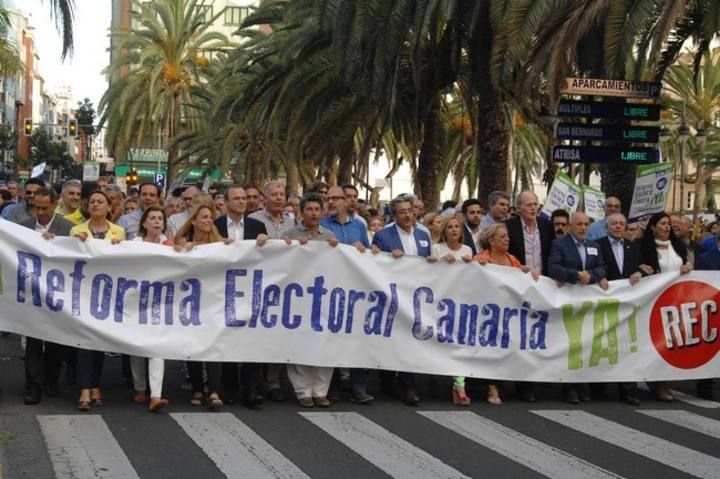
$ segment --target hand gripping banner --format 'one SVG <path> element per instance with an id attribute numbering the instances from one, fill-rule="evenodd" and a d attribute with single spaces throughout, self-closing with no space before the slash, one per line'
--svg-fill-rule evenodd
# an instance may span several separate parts
<path id="1" fill-rule="evenodd" d="M 608 292 L 596 286 L 558 286 L 549 278 L 534 279 L 518 270 L 493 265 L 432 263 L 414 256 L 395 259 L 386 254 L 361 253 L 349 246 L 312 242 L 304 246 L 274 240 L 259 248 L 252 241 L 207 245 L 181 254 L 166 246 L 132 242 L 113 245 L 103 241 L 57 238 L 47 241 L 34 231 L 0 220 L 0 329 L 82 348 L 169 359 L 266 362 L 380 369 L 510 380 L 583 382 L 688 379 L 720 376 L 718 352 L 720 277 L 716 272 L 671 273 L 645 278 L 632 287 L 627 280 L 612 282 Z"/>

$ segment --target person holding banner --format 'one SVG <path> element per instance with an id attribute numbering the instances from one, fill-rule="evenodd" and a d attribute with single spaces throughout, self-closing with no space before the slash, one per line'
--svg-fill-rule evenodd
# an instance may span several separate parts
<path id="1" fill-rule="evenodd" d="M 372 242 L 372 253 L 376 254 L 381 251 L 391 253 L 395 259 L 407 255 L 427 257 L 431 255 L 431 242 L 430 235 L 419 228 L 415 227 L 416 219 L 414 205 L 415 196 L 411 194 L 402 194 L 392 200 L 389 206 L 394 222 L 376 233 Z M 396 373 L 383 371 L 381 379 L 385 390 L 389 392 L 397 387 L 397 391 L 407 405 L 416 406 L 421 402 L 415 390 L 414 377 L 412 373 L 402 372 Z M 395 379 L 396 384 L 392 384 Z"/>
<path id="2" fill-rule="evenodd" d="M 158 206 L 150 206 L 144 210 L 140 220 L 138 234 L 133 241 L 137 241 L 172 246 L 172 242 L 168 240 L 164 234 L 167 219 L 164 209 Z M 162 388 L 164 376 L 164 360 L 159 358 L 148 358 L 148 373 L 150 389 L 150 402 L 148 408 L 149 412 L 155 412 L 168 405 L 168 400 L 162 397 Z M 145 357 L 131 356 L 130 361 L 131 371 L 135 393 L 133 400 L 136 404 L 144 404 L 147 399 L 146 395 L 147 387 L 145 364 Z"/>
<path id="3" fill-rule="evenodd" d="M 594 241 L 586 239 L 589 225 L 589 218 L 585 213 L 575 212 L 571 217 L 569 233 L 561 238 L 554 240 L 551 249 L 548 268 L 549 276 L 557 281 L 560 287 L 565 283 L 586 285 L 597 284 L 604 290 L 608 289 L 607 275 L 604 259 L 600 251 L 600 246 Z M 590 401 L 590 392 L 584 383 L 563 383 L 563 397 L 565 402 L 573 404 Z"/>
<path id="4" fill-rule="evenodd" d="M 29 405 L 39 404 L 43 391 L 49 397 L 57 397 L 59 393 L 57 384 L 65 348 L 61 345 L 35 338 L 27 337 L 25 353 L 25 390 L 23 398 L 24 404 Z M 33 202 L 35 209 L 35 216 L 20 222 L 20 225 L 40 233 L 44 239 L 50 240 L 57 236 L 68 236 L 74 224 L 56 212 L 57 204 L 57 194 L 52 188 L 40 188 L 35 191 Z"/>
<path id="5" fill-rule="evenodd" d="M 219 242 L 224 242 L 214 223 L 215 214 L 213 202 L 198 205 L 190 215 L 188 220 L 179 228 L 175 235 L 174 240 L 177 251 L 190 251 L 196 246 Z M 219 390 L 221 384 L 222 364 L 218 362 L 210 362 L 188 361 L 187 365 L 193 390 L 190 401 L 192 406 L 202 406 L 204 399 L 203 389 L 204 391 L 203 366 L 207 373 L 208 405 L 211 410 L 218 411 L 222 408 L 224 402 L 220 399 Z"/>
<path id="6" fill-rule="evenodd" d="M 640 281 L 642 274 L 639 267 L 640 253 L 637 243 L 624 239 L 627 226 L 625 216 L 621 213 L 613 213 L 606 217 L 607 236 L 601 238 L 597 241 L 606 264 L 607 274 L 607 279 L 611 281 L 623 279 L 628 279 L 631 285 L 635 285 Z M 636 395 L 636 382 L 622 382 L 618 384 L 619 400 L 633 406 L 638 406 L 640 402 Z M 591 386 L 594 394 L 600 395 L 604 394 L 604 383 L 596 383 Z"/>
<path id="7" fill-rule="evenodd" d="M 326 408 L 331 405 L 327 395 L 333 375 L 333 368 L 293 364 L 288 364 L 287 369 L 288 377 L 292 385 L 300 406 L 308 408 L 315 406 Z M 309 241 L 324 241 L 333 246 L 337 246 L 338 241 L 334 233 L 329 229 L 321 225 L 321 218 L 323 214 L 325 201 L 321 193 L 310 192 L 306 194 L 301 200 L 300 206 L 301 222 L 285 230 L 282 234 L 287 244 L 291 246 L 291 240 L 297 239 L 302 246 Z M 338 194 L 341 189 L 337 188 L 334 194 Z"/>
<path id="8" fill-rule="evenodd" d="M 553 239 L 553 229 L 550 221 L 538 216 L 539 212 L 539 201 L 537 195 L 530 191 L 521 192 L 517 199 L 517 207 L 518 215 L 505 220 L 509 236 L 509 246 L 508 252 L 516 258 L 523 265 L 528 266 L 533 270 L 538 271 L 542 274 L 547 274 L 547 264 Z M 518 392 L 523 399 L 528 402 L 535 402 L 534 384 L 526 382 L 516 382 Z"/>
<path id="9" fill-rule="evenodd" d="M 640 268 L 646 275 L 671 272 L 689 273 L 693 268 L 688 261 L 687 249 L 681 240 L 676 237 L 672 227 L 670 216 L 665 211 L 652 215 L 641 241 L 641 263 Z M 660 401 L 667 402 L 673 402 L 674 398 L 665 381 L 649 383 Z"/>
<path id="10" fill-rule="evenodd" d="M 125 239 L 125 232 L 123 228 L 110 222 L 110 200 L 104 192 L 98 189 L 89 194 L 88 207 L 89 220 L 73 227 L 69 233 L 83 241 L 90 239 L 97 239 L 107 241 L 116 244 Z M 100 351 L 77 349 L 77 380 L 81 389 L 77 408 L 82 411 L 89 411 L 91 405 L 96 406 L 103 406 L 103 401 L 100 385 L 105 353 Z"/>

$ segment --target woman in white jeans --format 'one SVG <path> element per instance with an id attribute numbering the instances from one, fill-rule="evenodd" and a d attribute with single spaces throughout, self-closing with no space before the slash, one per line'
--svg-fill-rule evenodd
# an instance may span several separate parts
<path id="1" fill-rule="evenodd" d="M 145 210 L 141 218 L 138 233 L 134 240 L 166 245 L 173 245 L 163 233 L 166 226 L 166 215 L 162 207 L 152 206 Z M 162 397 L 162 387 L 164 375 L 164 359 L 148 358 L 148 371 L 150 390 L 150 396 L 149 411 L 154 412 L 168 405 L 168 400 Z M 133 402 L 142 405 L 147 401 L 147 386 L 145 370 L 145 357 L 131 356 L 130 361 L 135 393 Z"/>

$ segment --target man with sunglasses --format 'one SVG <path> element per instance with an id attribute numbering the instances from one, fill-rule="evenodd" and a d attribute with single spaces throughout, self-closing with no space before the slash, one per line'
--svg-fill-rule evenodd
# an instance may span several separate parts
<path id="1" fill-rule="evenodd" d="M 30 178 L 25 185 L 24 195 L 23 200 L 16 204 L 3 210 L 3 218 L 15 223 L 19 223 L 25 221 L 34 216 L 33 201 L 35 192 L 39 189 L 45 187 L 45 182 L 38 178 Z"/>

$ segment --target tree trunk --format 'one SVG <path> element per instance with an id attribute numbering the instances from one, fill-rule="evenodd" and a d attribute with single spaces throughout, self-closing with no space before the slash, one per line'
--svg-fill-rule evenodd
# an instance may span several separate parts
<path id="1" fill-rule="evenodd" d="M 437 207 L 439 200 L 438 173 L 438 166 L 440 163 L 440 138 L 439 138 L 441 126 L 439 115 L 440 111 L 440 98 L 439 96 L 433 101 L 433 105 L 425 119 L 423 129 L 423 143 L 420 151 L 418 163 L 417 179 L 420 192 L 420 197 L 423 201 L 427 211 L 434 211 Z"/>
<path id="2" fill-rule="evenodd" d="M 260 172 L 260 168 L 261 160 L 257 145 L 253 144 L 248 145 L 248 160 L 247 175 L 244 181 L 249 184 L 259 186 L 261 183 Z"/>
<path id="3" fill-rule="evenodd" d="M 500 92 L 494 86 L 490 75 L 493 40 L 494 34 L 491 21 L 490 0 L 482 0 L 482 13 L 478 17 L 478 23 L 471 47 L 473 85 L 478 95 L 478 104 L 476 122 L 478 129 L 476 140 L 478 151 L 477 161 L 478 169 L 478 198 L 484 202 L 490 193 L 497 190 L 509 192 L 509 157 L 511 137 L 511 127 L 506 119 L 505 106 Z"/>
<path id="4" fill-rule="evenodd" d="M 170 116 L 168 121 L 167 136 L 168 150 L 167 173 L 166 184 L 168 187 L 173 184 L 177 176 L 179 167 L 177 159 L 178 159 L 178 148 L 173 142 L 180 116 L 179 102 L 180 98 L 178 94 L 174 94 L 172 99 Z"/>
<path id="5" fill-rule="evenodd" d="M 297 195 L 299 190 L 299 170 L 298 165 L 296 159 L 292 158 L 288 158 L 287 163 L 286 191 L 288 195 Z"/>
<path id="6" fill-rule="evenodd" d="M 628 215 L 631 204 L 636 175 L 636 167 L 632 165 L 616 164 L 603 164 L 600 169 L 601 173 L 601 189 L 605 192 L 607 197 L 614 196 L 620 200 L 622 208 L 622 212 L 626 215 Z"/>
<path id="7" fill-rule="evenodd" d="M 340 157 L 338 170 L 337 177 L 337 184 L 340 185 L 348 184 L 352 183 L 353 165 L 353 154 L 345 154 Z"/>

